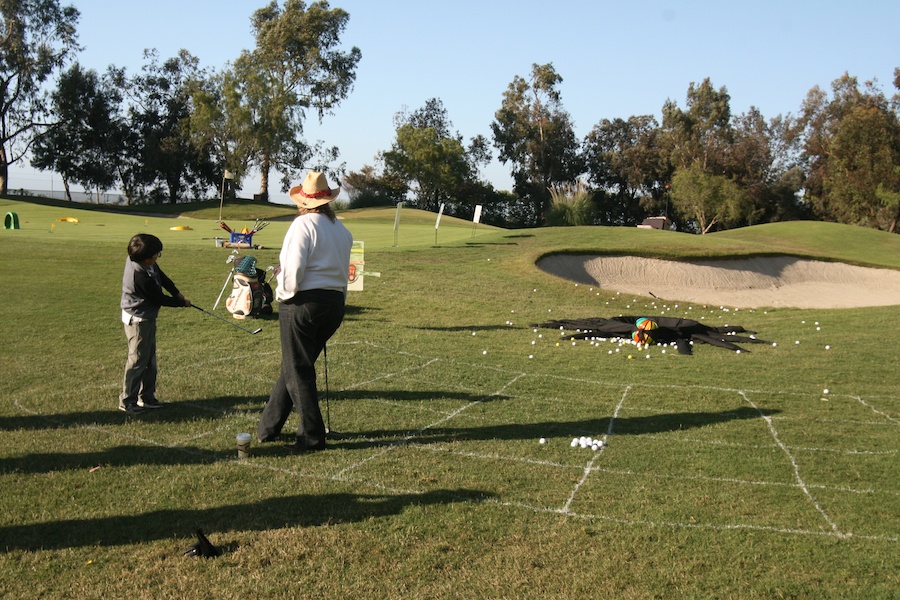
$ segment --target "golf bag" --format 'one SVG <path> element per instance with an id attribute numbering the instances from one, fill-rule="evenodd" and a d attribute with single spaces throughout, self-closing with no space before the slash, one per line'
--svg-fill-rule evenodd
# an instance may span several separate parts
<path id="1" fill-rule="evenodd" d="M 256 269 L 256 259 L 251 256 L 245 256 L 234 270 L 232 281 L 233 288 L 231 294 L 226 300 L 226 307 L 235 319 L 244 319 L 248 317 L 254 317 L 260 314 L 271 314 L 273 294 L 271 287 L 265 280 L 266 272 Z"/>

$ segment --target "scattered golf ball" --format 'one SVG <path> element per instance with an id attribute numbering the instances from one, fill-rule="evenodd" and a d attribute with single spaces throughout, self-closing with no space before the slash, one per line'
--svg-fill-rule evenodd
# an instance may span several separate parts
<path id="1" fill-rule="evenodd" d="M 546 438 L 543 438 L 543 437 L 539 439 L 539 443 L 542 444 L 542 445 L 547 443 L 547 442 Z"/>
<path id="2" fill-rule="evenodd" d="M 823 390 L 823 394 L 827 394 L 826 395 L 830 393 L 828 388 L 827 390 L 827 388 Z"/>

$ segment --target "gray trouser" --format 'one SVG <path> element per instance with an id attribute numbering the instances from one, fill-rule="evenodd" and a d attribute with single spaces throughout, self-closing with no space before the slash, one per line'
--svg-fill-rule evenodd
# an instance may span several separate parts
<path id="1" fill-rule="evenodd" d="M 156 319 L 150 319 L 124 325 L 125 333 L 128 343 L 128 356 L 124 371 L 123 386 L 119 399 L 119 403 L 124 406 L 135 405 L 139 399 L 149 401 L 155 399 L 157 376 L 156 337 Z"/>

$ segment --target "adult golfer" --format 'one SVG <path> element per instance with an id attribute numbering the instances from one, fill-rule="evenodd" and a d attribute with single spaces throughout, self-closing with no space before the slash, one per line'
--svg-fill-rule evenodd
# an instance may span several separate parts
<path id="1" fill-rule="evenodd" d="M 352 235 L 337 218 L 330 203 L 338 196 L 341 188 L 331 189 L 324 174 L 310 171 L 302 185 L 290 189 L 290 197 L 298 206 L 298 214 L 286 233 L 280 254 L 280 264 L 276 274 L 275 298 L 279 303 L 279 320 L 282 357 L 280 373 L 259 421 L 257 437 L 262 442 L 275 441 L 293 408 L 300 416 L 295 443 L 287 447 L 297 453 L 326 449 L 326 429 L 319 406 L 314 365 L 329 338 L 336 332 L 344 318 Z"/>

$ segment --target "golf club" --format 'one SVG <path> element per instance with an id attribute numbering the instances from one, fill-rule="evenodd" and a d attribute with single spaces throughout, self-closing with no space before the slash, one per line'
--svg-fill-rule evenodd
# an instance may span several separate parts
<path id="1" fill-rule="evenodd" d="M 331 433 L 330 418 L 329 393 L 328 378 L 327 346 L 327 343 L 323 348 L 323 352 L 325 371 L 325 386 L 326 420 L 326 433 Z"/>
<path id="2" fill-rule="evenodd" d="M 208 315 L 212 316 L 241 330 L 254 335 L 259 333 L 262 331 L 262 327 L 255 330 L 251 330 L 243 327 L 229 320 L 195 305 L 192 304 L 193 307 Z"/>
<path id="3" fill-rule="evenodd" d="M 234 269 L 233 265 L 227 276 L 225 282 L 221 291 L 214 305 L 213 310 L 215 310 L 234 272 L 235 268 Z M 234 251 L 228 258 L 226 261 L 226 264 L 233 264 L 236 258 L 237 251 Z"/>

